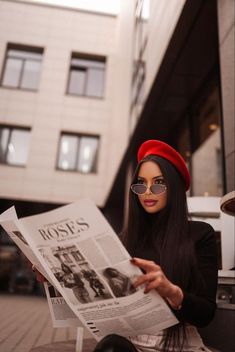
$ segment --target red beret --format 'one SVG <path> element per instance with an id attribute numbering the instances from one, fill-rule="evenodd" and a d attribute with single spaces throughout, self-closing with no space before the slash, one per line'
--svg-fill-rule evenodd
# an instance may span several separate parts
<path id="1" fill-rule="evenodd" d="M 190 175 L 188 169 L 184 160 L 180 154 L 174 149 L 169 145 L 161 141 L 157 140 L 147 140 L 139 148 L 137 157 L 139 162 L 147 156 L 150 155 L 156 155 L 166 159 L 173 164 L 178 171 L 182 176 L 185 182 L 185 186 L 186 190 L 188 190 L 190 185 Z"/>

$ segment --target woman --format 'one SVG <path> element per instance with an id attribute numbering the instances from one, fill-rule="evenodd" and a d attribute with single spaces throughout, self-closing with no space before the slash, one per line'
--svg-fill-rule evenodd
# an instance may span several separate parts
<path id="1" fill-rule="evenodd" d="M 90 288 L 94 291 L 95 295 L 95 297 L 105 297 L 105 288 L 101 281 L 98 278 L 94 270 L 83 270 L 81 271 L 84 278 L 88 281 Z"/>
<path id="2" fill-rule="evenodd" d="M 155 289 L 166 301 L 178 319 L 180 323 L 159 333 L 154 336 L 150 335 L 132 336 L 126 339 L 117 335 L 110 335 L 101 340 L 96 347 L 95 352 L 116 351 L 126 352 L 131 351 L 151 352 L 158 351 L 182 351 L 186 352 L 209 351 L 204 345 L 195 327 L 206 326 L 213 318 L 216 307 L 217 271 L 217 255 L 214 231 L 211 226 L 203 222 L 188 221 L 186 194 L 190 184 L 190 178 L 188 170 L 184 161 L 180 154 L 166 143 L 156 140 L 148 140 L 141 145 L 138 152 L 138 165 L 131 186 L 129 200 L 129 215 L 127 227 L 123 235 L 123 242 L 132 257 L 132 264 L 138 266 L 143 272 L 134 283 L 134 288 L 144 284 L 146 293 Z"/>
<path id="3" fill-rule="evenodd" d="M 62 279 L 62 280 L 64 287 L 72 289 L 74 295 L 80 303 L 90 303 L 91 299 L 87 290 L 84 283 L 80 277 L 79 273 L 75 272 L 75 273 L 72 271 L 70 267 L 63 263 L 62 262 L 61 267 L 61 268 L 64 273 Z"/>
<path id="4" fill-rule="evenodd" d="M 131 294 L 135 292 L 136 292 L 136 290 L 133 286 L 129 277 L 121 273 L 116 269 L 111 267 L 108 267 L 103 271 L 103 275 L 107 278 L 108 283 L 113 293 L 116 297 L 123 297 Z"/>

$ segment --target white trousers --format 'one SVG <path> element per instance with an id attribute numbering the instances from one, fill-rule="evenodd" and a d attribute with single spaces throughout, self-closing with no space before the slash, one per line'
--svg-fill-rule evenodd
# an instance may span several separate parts
<path id="1" fill-rule="evenodd" d="M 132 336 L 128 339 L 135 345 L 136 349 L 140 352 L 164 352 L 163 347 L 163 341 L 164 331 L 162 331 L 157 335 L 146 335 Z M 185 329 L 186 335 L 186 342 L 183 351 L 186 352 L 211 352 L 204 344 L 196 328 L 190 325 L 186 325 Z"/>

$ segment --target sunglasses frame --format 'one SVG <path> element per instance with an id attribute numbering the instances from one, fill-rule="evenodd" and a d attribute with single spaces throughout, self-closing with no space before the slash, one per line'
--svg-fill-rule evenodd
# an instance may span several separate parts
<path id="1" fill-rule="evenodd" d="M 151 193 L 157 195 L 161 194 L 165 192 L 167 188 L 166 185 L 160 184 L 154 184 L 149 187 L 148 188 L 145 184 L 141 184 L 135 183 L 137 184 L 132 184 L 130 187 L 130 188 L 132 191 L 134 193 L 138 195 L 144 195 L 146 193 L 147 189 L 150 189 Z M 137 192 L 133 190 L 133 186 L 137 186 L 135 185 L 140 185 L 146 187 L 145 191 L 142 193 L 137 193 Z M 155 186 L 160 186 L 160 188 L 164 189 L 160 192 L 158 193 L 156 193 L 152 191 L 152 187 L 154 187 Z"/>

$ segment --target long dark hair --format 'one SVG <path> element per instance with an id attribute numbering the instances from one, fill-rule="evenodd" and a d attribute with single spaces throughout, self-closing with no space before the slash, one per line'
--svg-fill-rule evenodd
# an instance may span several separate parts
<path id="1" fill-rule="evenodd" d="M 129 252 L 132 256 L 137 256 L 157 262 L 161 267 L 166 276 L 175 284 L 179 285 L 183 289 L 189 289 L 189 279 L 196 278 L 190 281 L 196 286 L 194 289 L 199 285 L 199 276 L 197 272 L 196 257 L 192 240 L 189 236 L 189 226 L 186 196 L 184 180 L 172 164 L 165 159 L 154 155 L 149 155 L 139 163 L 133 177 L 132 183 L 136 183 L 138 178 L 140 167 L 145 161 L 152 161 L 158 164 L 162 172 L 167 189 L 167 204 L 163 209 L 156 213 L 150 214 L 145 211 L 138 200 L 138 196 L 130 190 L 129 197 L 129 212 L 127 226 L 123 233 L 123 242 Z M 164 345 L 164 351 L 168 351 L 170 345 L 182 349 L 185 341 L 184 337 L 185 333 L 184 324 L 179 324 L 178 326 L 167 329 Z"/>

